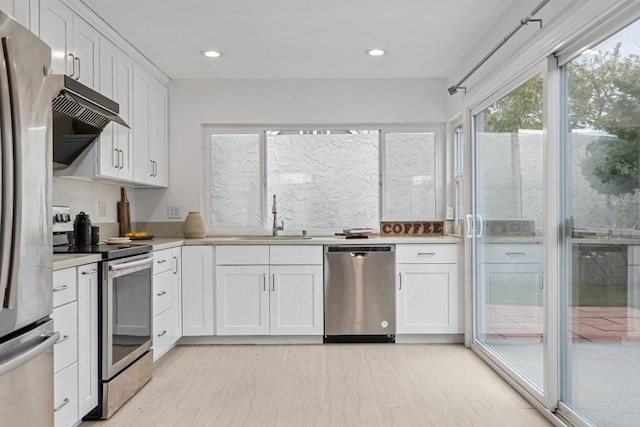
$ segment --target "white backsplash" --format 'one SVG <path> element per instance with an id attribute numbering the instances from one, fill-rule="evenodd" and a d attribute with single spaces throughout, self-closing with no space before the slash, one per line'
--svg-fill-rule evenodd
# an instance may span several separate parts
<path id="1" fill-rule="evenodd" d="M 117 222 L 117 203 L 121 197 L 121 185 L 115 184 L 109 184 L 78 179 L 59 177 L 53 177 L 53 204 L 67 206 L 71 207 L 71 212 L 72 218 L 81 211 L 90 215 L 92 223 L 113 223 Z M 127 188 L 127 195 L 131 208 L 131 222 L 135 221 L 135 190 Z M 105 204 L 105 215 L 101 217 L 99 209 L 99 204 L 102 200 Z"/>

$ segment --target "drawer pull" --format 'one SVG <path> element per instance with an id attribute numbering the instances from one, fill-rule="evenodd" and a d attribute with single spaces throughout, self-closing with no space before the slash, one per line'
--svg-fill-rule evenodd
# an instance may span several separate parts
<path id="1" fill-rule="evenodd" d="M 504 253 L 508 256 L 524 256 L 527 254 L 524 252 L 511 251 L 507 251 Z"/>
<path id="2" fill-rule="evenodd" d="M 65 335 L 61 337 L 54 345 L 56 345 L 61 343 L 69 339 L 70 338 L 69 335 Z"/>
<path id="3" fill-rule="evenodd" d="M 89 275 L 97 272 L 97 269 L 93 269 L 90 271 L 84 271 L 83 270 L 82 275 Z"/>
<path id="4" fill-rule="evenodd" d="M 164 336 L 167 332 L 168 331 L 164 330 L 160 333 L 156 335 L 159 337 L 160 337 Z"/>
<path id="5" fill-rule="evenodd" d="M 164 291 L 160 291 L 162 292 L 157 293 L 157 296 L 162 296 L 166 294 L 168 292 Z"/>
<path id="6" fill-rule="evenodd" d="M 437 254 L 434 252 L 418 252 L 418 256 L 434 256 Z"/>
<path id="7" fill-rule="evenodd" d="M 62 286 L 54 288 L 53 287 L 53 292 L 58 292 L 63 291 L 69 289 L 69 286 L 67 285 L 62 285 Z"/>
<path id="8" fill-rule="evenodd" d="M 60 410 L 69 403 L 70 403 L 70 399 L 68 398 L 64 398 L 64 400 L 58 406 L 54 407 L 54 412 L 56 412 Z"/>
<path id="9" fill-rule="evenodd" d="M 162 264 L 167 262 L 167 259 L 161 259 L 157 261 L 158 264 Z"/>

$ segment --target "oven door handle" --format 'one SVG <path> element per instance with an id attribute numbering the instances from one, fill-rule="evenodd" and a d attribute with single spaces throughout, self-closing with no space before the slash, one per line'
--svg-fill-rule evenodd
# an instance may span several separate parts
<path id="1" fill-rule="evenodd" d="M 116 272 L 124 270 L 133 269 L 137 267 L 140 267 L 153 264 L 155 257 L 150 257 L 145 259 L 122 263 L 111 265 L 109 265 L 109 271 L 113 271 Z"/>

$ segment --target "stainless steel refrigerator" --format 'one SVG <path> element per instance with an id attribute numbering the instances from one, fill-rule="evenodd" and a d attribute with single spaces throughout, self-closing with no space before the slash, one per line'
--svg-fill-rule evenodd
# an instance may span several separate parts
<path id="1" fill-rule="evenodd" d="M 51 198 L 52 149 L 51 142 L 52 93 L 47 78 L 51 60 L 51 49 L 34 35 L 5 14 L 0 12 L 0 251 L 0 426 L 53 426 L 53 345 L 60 335 L 53 331 L 53 324 L 49 317 L 52 312 L 52 239 L 50 214 Z"/>

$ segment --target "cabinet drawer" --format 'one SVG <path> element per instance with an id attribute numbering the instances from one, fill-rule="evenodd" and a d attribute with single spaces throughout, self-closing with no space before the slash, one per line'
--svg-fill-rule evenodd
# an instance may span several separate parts
<path id="1" fill-rule="evenodd" d="M 457 255 L 458 249 L 457 244 L 398 244 L 396 247 L 396 263 L 457 263 Z"/>
<path id="2" fill-rule="evenodd" d="M 272 245 L 270 248 L 270 264 L 275 265 L 323 265 L 323 247 L 319 245 Z"/>
<path id="3" fill-rule="evenodd" d="M 54 418 L 56 427 L 66 427 L 75 425 L 78 420 L 78 412 L 77 389 L 78 380 L 77 363 L 74 363 L 58 373 L 54 375 Z"/>
<path id="4" fill-rule="evenodd" d="M 173 264 L 173 254 L 172 249 L 167 249 L 163 250 L 155 251 L 153 253 L 154 258 L 153 269 L 153 275 L 158 274 L 167 271 L 172 270 Z"/>
<path id="5" fill-rule="evenodd" d="M 154 316 L 161 313 L 169 308 L 173 306 L 173 290 L 172 281 L 173 275 L 170 271 L 153 276 L 153 287 L 154 291 L 153 300 L 153 314 Z"/>
<path id="6" fill-rule="evenodd" d="M 53 271 L 53 306 L 56 307 L 63 305 L 76 300 L 77 280 L 76 267 L 66 269 Z"/>
<path id="7" fill-rule="evenodd" d="M 216 247 L 216 251 L 215 256 L 217 265 L 269 265 L 269 245 L 222 245 Z"/>
<path id="8" fill-rule="evenodd" d="M 171 345 L 175 342 L 175 338 L 173 322 L 174 314 L 174 310 L 167 310 L 153 318 L 153 337 L 154 357 L 154 361 L 161 357 Z"/>
<path id="9" fill-rule="evenodd" d="M 480 259 L 482 263 L 507 263 L 511 264 L 516 263 L 543 263 L 543 244 L 531 244 L 489 244 L 485 245 L 486 250 L 484 259 Z"/>
<path id="10" fill-rule="evenodd" d="M 64 368 L 77 361 L 77 339 L 78 333 L 77 326 L 77 303 L 73 302 L 57 308 L 53 310 L 52 318 L 54 322 L 54 330 L 60 332 L 60 338 L 54 346 L 54 374 L 60 371 Z"/>

